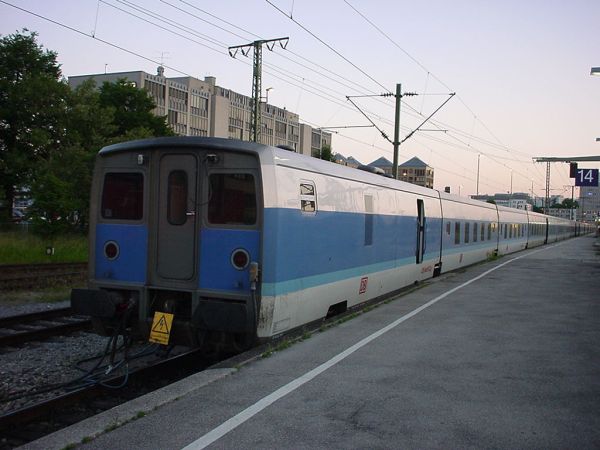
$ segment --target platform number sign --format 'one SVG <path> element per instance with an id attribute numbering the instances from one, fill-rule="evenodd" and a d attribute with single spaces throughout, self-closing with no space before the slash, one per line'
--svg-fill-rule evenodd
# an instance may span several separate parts
<path id="1" fill-rule="evenodd" d="M 598 183 L 599 169 L 578 169 L 576 174 L 575 181 L 575 186 L 590 186 L 597 187 Z"/>

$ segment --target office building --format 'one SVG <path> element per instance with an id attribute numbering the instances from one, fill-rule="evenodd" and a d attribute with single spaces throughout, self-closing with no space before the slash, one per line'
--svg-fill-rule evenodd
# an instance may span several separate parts
<path id="1" fill-rule="evenodd" d="M 167 122 L 176 134 L 191 136 L 207 136 L 246 140 L 250 140 L 251 132 L 251 114 L 252 98 L 217 85 L 215 77 L 207 77 L 203 80 L 192 77 L 165 77 L 163 67 L 158 67 L 156 75 L 140 71 L 85 75 L 69 77 L 69 85 L 74 88 L 90 78 L 98 84 L 125 79 L 141 89 L 145 89 L 157 105 L 154 112 L 157 116 L 166 116 Z M 261 113 L 260 142 L 269 145 L 284 145 L 299 153 L 310 155 L 319 154 L 323 145 L 332 145 L 331 134 L 300 123 L 298 114 L 266 103 L 261 103 Z"/>

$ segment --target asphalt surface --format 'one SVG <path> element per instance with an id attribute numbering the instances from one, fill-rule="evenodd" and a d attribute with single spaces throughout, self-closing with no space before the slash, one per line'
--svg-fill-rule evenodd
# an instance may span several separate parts
<path id="1" fill-rule="evenodd" d="M 256 359 L 236 369 L 215 371 L 189 380 L 189 385 L 173 394 L 168 391 L 141 400 L 124 415 L 107 413 L 32 443 L 25 448 L 60 449 L 94 435 L 94 439 L 81 446 L 86 449 L 145 449 L 216 448 L 345 448 L 600 448 L 600 249 L 595 238 L 584 237 L 508 256 L 441 277 L 415 291 L 265 358 Z M 109 432 L 104 432 L 107 420 L 121 424 L 134 416 L 136 411 L 148 412 L 144 417 L 130 421 Z"/>

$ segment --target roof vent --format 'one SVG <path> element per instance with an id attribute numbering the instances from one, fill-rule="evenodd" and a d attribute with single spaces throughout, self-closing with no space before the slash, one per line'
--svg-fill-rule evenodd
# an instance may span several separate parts
<path id="1" fill-rule="evenodd" d="M 295 152 L 297 151 L 289 145 L 281 144 L 280 144 L 275 146 L 278 148 L 279 148 L 290 151 Z"/>

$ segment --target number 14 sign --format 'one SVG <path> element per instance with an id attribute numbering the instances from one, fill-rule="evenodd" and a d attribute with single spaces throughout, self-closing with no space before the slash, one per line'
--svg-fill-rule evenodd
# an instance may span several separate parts
<path id="1" fill-rule="evenodd" d="M 578 169 L 577 174 L 575 178 L 575 186 L 592 186 L 597 187 L 599 183 L 598 184 L 599 174 L 599 169 Z"/>

